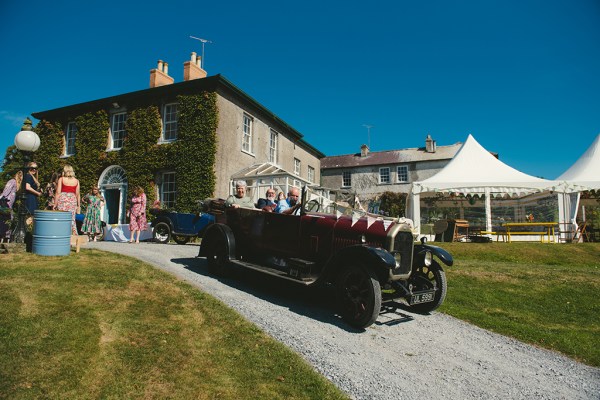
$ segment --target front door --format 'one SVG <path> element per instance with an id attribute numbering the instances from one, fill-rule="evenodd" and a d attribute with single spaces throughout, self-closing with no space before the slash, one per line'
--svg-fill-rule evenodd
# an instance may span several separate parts
<path id="1" fill-rule="evenodd" d="M 107 224 L 118 224 L 119 222 L 120 189 L 105 189 L 105 205 L 107 217 Z"/>

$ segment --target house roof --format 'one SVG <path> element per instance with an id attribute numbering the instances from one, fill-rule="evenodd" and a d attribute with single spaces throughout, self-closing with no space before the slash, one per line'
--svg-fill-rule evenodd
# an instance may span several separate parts
<path id="1" fill-rule="evenodd" d="M 413 162 L 428 161 L 445 160 L 452 159 L 463 144 L 459 142 L 455 144 L 444 146 L 437 146 L 435 152 L 426 152 L 424 147 L 418 148 L 411 148 L 396 150 L 369 152 L 364 158 L 360 153 L 326 157 L 321 159 L 321 170 L 327 169 L 355 167 Z"/>
<path id="2" fill-rule="evenodd" d="M 204 78 L 185 81 L 113 96 L 50 110 L 32 113 L 32 116 L 40 120 L 44 119 L 71 118 L 86 112 L 95 111 L 99 109 L 110 109 L 113 103 L 126 104 L 130 103 L 137 104 L 151 103 L 167 97 L 172 97 L 183 94 L 194 94 L 200 91 L 223 91 L 232 95 L 272 120 L 277 125 L 284 129 L 300 144 L 319 158 L 324 157 L 323 153 L 303 139 L 303 135 L 253 98 L 232 83 L 220 74 Z"/>

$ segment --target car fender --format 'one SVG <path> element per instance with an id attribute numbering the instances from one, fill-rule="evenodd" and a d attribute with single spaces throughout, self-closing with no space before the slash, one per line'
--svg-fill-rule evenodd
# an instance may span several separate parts
<path id="1" fill-rule="evenodd" d="M 225 238 L 228 245 L 229 255 L 229 259 L 234 259 L 236 252 L 235 237 L 230 227 L 226 225 L 218 223 L 214 223 L 207 228 L 204 234 L 201 244 L 198 256 L 201 257 L 206 257 L 206 253 L 207 249 L 211 246 L 215 239 L 221 237 Z"/>
<path id="2" fill-rule="evenodd" d="M 427 251 L 429 251 L 446 265 L 451 267 L 453 264 L 453 258 L 450 253 L 440 247 L 427 244 L 415 244 L 414 249 L 414 255 L 413 260 L 418 258 L 416 256 L 420 255 Z"/>
<path id="3" fill-rule="evenodd" d="M 372 269 L 380 282 L 385 282 L 389 278 L 390 270 L 395 267 L 395 259 L 389 252 L 383 249 L 362 245 L 354 245 L 342 249 L 329 260 L 325 268 L 324 275 L 328 281 L 334 281 L 340 270 L 349 263 L 354 263 L 359 262 L 368 268 Z"/>

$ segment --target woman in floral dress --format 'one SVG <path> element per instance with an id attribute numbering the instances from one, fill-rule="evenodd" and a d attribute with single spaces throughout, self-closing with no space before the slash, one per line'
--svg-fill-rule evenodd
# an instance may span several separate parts
<path id="1" fill-rule="evenodd" d="M 80 187 L 79 182 L 75 177 L 74 169 L 69 165 L 65 165 L 63 168 L 62 176 L 58 181 L 56 193 L 56 210 L 61 211 L 67 211 L 72 213 L 72 235 L 78 235 L 75 220 L 75 215 L 80 209 L 80 203 L 81 199 L 80 194 Z"/>
<path id="2" fill-rule="evenodd" d="M 137 238 L 134 242 L 139 243 L 139 240 L 142 230 L 146 230 L 147 226 L 146 211 L 146 196 L 142 187 L 137 186 L 134 191 L 134 195 L 131 201 L 130 218 L 130 223 L 129 227 L 131 234 L 129 243 L 133 243 L 136 231 L 138 233 Z"/>
<path id="3" fill-rule="evenodd" d="M 90 240 L 97 241 L 96 235 L 101 235 L 102 231 L 101 208 L 105 200 L 99 192 L 99 187 L 93 187 L 90 192 L 83 197 L 83 201 L 87 203 L 87 208 L 82 227 L 82 231 L 87 234 Z"/>

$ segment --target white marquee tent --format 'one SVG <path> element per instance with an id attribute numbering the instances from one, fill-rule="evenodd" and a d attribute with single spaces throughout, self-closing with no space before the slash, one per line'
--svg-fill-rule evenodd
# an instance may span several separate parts
<path id="1" fill-rule="evenodd" d="M 413 183 L 409 195 L 407 205 L 407 217 L 413 220 L 416 228 L 420 230 L 420 197 L 422 193 L 455 193 L 484 195 L 485 199 L 486 223 L 486 231 L 492 231 L 491 212 L 491 196 L 521 196 L 546 191 L 553 191 L 558 189 L 558 182 L 539 178 L 523 173 L 501 162 L 477 142 L 471 134 L 466 141 L 453 158 L 443 169 L 433 176 L 427 179 Z"/>
<path id="2" fill-rule="evenodd" d="M 580 192 L 588 190 L 600 190 L 600 133 L 590 146 L 574 164 L 556 179 L 560 182 L 564 195 L 559 195 L 560 222 L 576 225 L 576 217 L 579 204 Z"/>

